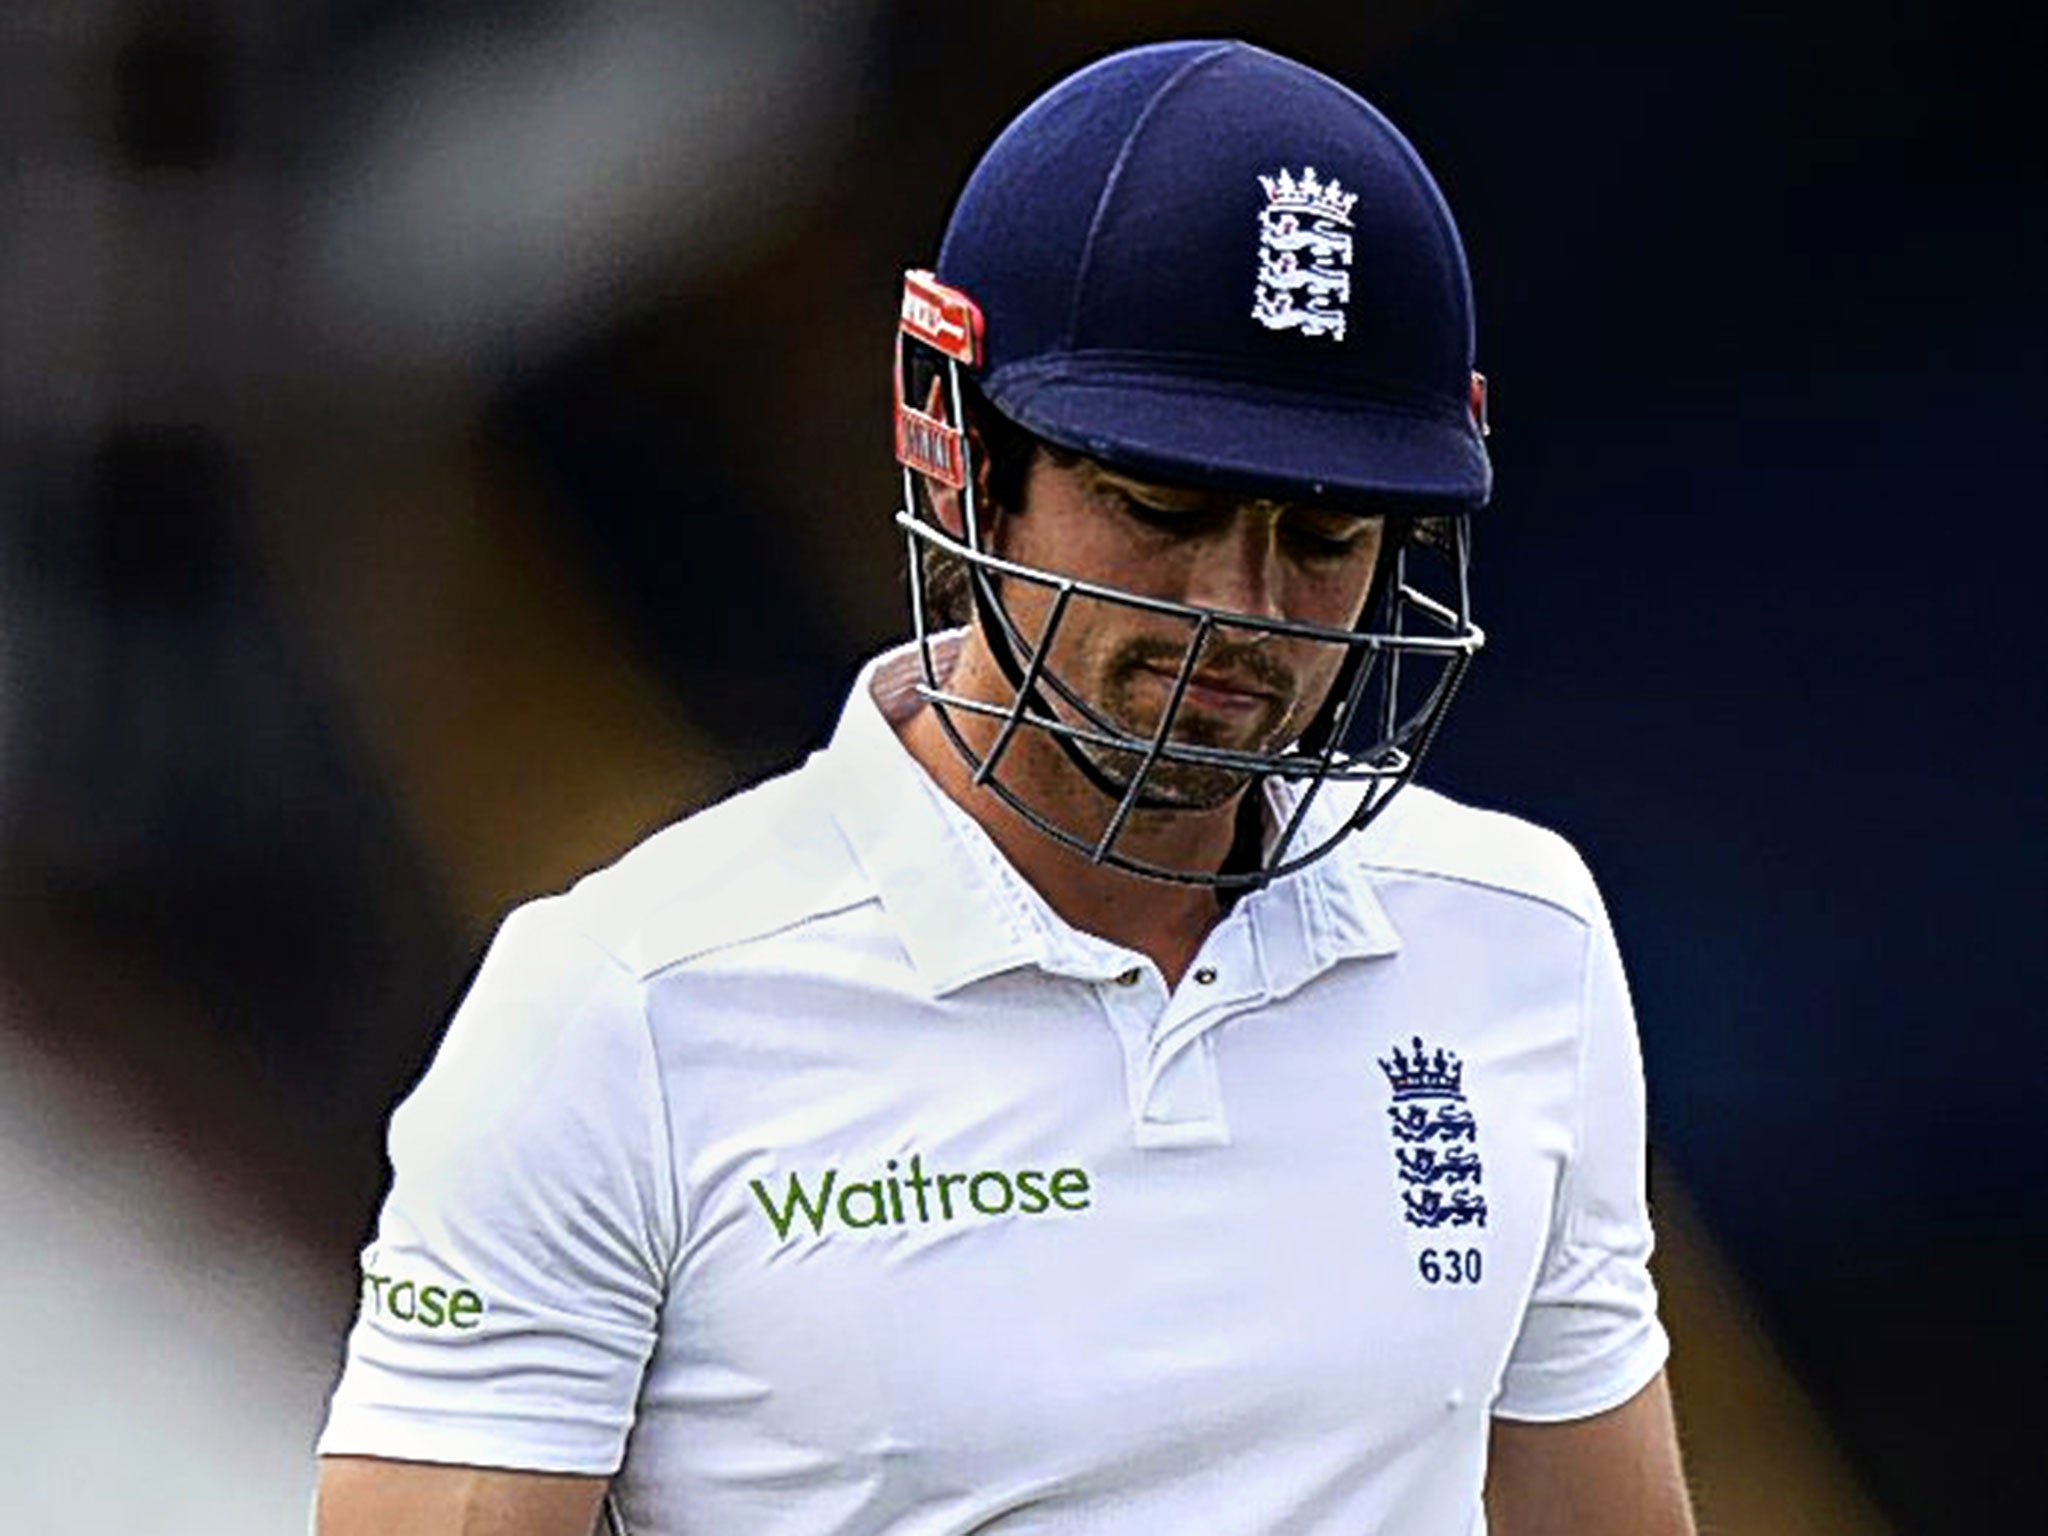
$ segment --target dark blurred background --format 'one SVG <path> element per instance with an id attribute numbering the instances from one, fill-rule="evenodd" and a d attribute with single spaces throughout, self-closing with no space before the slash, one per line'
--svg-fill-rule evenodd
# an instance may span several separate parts
<path id="1" fill-rule="evenodd" d="M 949 198 L 995 128 L 1056 75 L 1113 44 L 1172 34 L 1243 34 L 1345 77 L 1401 122 L 1439 174 L 1472 252 L 1500 492 L 1479 530 L 1478 603 L 1492 638 L 1430 766 L 1438 786 L 1566 829 L 1606 883 L 1645 1028 L 1681 1401 L 1710 1530 L 1735 1534 L 2011 1529 L 2048 1351 L 2031 1283 L 2048 1254 L 2042 1132 L 2043 647 L 2032 594 L 2045 543 L 2032 462 L 2042 407 L 2043 136 L 2030 57 L 1990 7 L 1808 0 L 1772 7 L 1447 3 L 1327 5 L 551 0 L 17 0 L 0 9 L 0 1216 L 1 1528 L 218 1533 L 299 1528 L 320 1409 L 352 1302 L 352 1262 L 382 1186 L 381 1129 L 502 912 L 821 738 L 860 659 L 904 629 L 885 412 L 896 280 L 933 254 Z"/>

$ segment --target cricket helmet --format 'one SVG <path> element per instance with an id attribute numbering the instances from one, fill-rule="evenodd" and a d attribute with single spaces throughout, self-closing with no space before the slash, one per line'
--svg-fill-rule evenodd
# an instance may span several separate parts
<path id="1" fill-rule="evenodd" d="M 1377 813 L 1414 771 L 1483 636 L 1469 612 L 1469 514 L 1490 496 L 1483 379 L 1474 371 L 1471 287 L 1458 230 L 1432 178 L 1402 134 L 1360 96 L 1316 70 L 1241 42 L 1149 44 L 1104 58 L 1054 85 L 1000 134 L 971 174 L 952 211 L 934 272 L 907 273 L 897 342 L 896 421 L 914 620 L 926 667 L 921 691 L 980 780 L 1042 831 L 1104 863 L 1158 878 L 1233 888 L 1256 886 L 1317 858 Z M 974 411 L 991 411 L 1044 442 L 1146 480 L 1385 516 L 1380 565 L 1357 628 L 1345 631 L 1158 600 L 1001 559 L 977 495 Z M 1175 730 L 1182 698 L 1207 649 L 1232 636 L 1286 635 L 1343 649 L 1344 664 L 1318 718 L 1295 739 L 1248 751 L 1198 742 Z M 1046 662 L 1057 627 L 1076 601 L 1130 604 L 1187 626 L 1178 680 L 1161 718 L 1135 727 L 1085 700 Z M 1225 770 L 1271 792 L 1242 799 L 1271 809 L 1253 855 L 1214 871 L 1159 868 L 1118 848 L 1132 813 L 1177 806 L 1160 788 L 1162 762 Z M 945 686 L 925 572 L 933 550 L 965 567 L 974 614 L 1013 690 L 1008 700 L 971 699 Z M 999 761 L 1019 730 L 1046 731 L 1115 807 L 1102 829 L 1063 827 L 1004 783 Z M 1008 582 L 1035 584 L 1054 595 L 1043 629 L 1026 634 L 1003 599 Z M 964 526 L 951 534 L 933 512 L 923 476 L 957 491 Z M 1331 786 L 1343 814 L 1304 840 L 1311 804 Z M 960 728 L 963 713 L 999 719 L 992 746 L 978 752 Z"/>

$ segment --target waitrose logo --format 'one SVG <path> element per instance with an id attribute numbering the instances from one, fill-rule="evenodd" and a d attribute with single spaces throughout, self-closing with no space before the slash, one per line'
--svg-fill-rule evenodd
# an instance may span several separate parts
<path id="1" fill-rule="evenodd" d="M 832 1225 L 855 1229 L 1010 1216 L 1054 1216 L 1085 1211 L 1092 1205 L 1091 1180 L 1085 1169 L 1071 1166 L 1048 1170 L 1036 1169 L 927 1172 L 920 1154 L 913 1154 L 905 1165 L 889 1158 L 881 1175 L 863 1179 L 844 1179 L 839 1168 L 827 1168 L 809 1178 L 792 1171 L 778 1196 L 760 1178 L 750 1181 L 751 1189 L 779 1239 L 803 1226 L 819 1236 Z"/>
<path id="2" fill-rule="evenodd" d="M 413 1278 L 376 1272 L 364 1265 L 361 1270 L 361 1308 L 366 1315 L 432 1329 L 448 1328 L 462 1333 L 476 1329 L 487 1307 L 479 1293 L 470 1287 L 423 1283 Z"/>

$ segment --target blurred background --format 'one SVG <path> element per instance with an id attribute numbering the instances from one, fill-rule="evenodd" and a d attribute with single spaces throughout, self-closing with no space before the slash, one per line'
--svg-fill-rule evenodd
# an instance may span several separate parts
<path id="1" fill-rule="evenodd" d="M 987 138 L 1039 87 L 1106 47 L 1165 34 L 1243 34 L 1346 77 L 1405 126 L 1444 183 L 1472 251 L 1500 491 L 1479 530 L 1479 612 L 1492 637 L 1427 774 L 1443 789 L 1565 828 L 1604 878 L 1645 1030 L 1677 1385 L 1708 1530 L 1726 1535 L 2011 1529 L 2048 1351 L 2032 1286 L 2048 1253 L 2041 1119 L 2044 859 L 2040 420 L 2043 129 L 2022 52 L 1988 6 L 1803 0 L 1767 7 L 1395 0 L 1373 5 L 792 0 L 6 0 L 0 19 L 0 1244 L 0 1530 L 238 1534 L 302 1529 L 315 1435 L 353 1302 L 353 1262 L 383 1184 L 382 1120 L 421 1068 L 484 940 L 505 911 L 822 738 L 859 660 L 905 628 L 886 414 L 897 276 L 932 257 L 948 201 Z"/>

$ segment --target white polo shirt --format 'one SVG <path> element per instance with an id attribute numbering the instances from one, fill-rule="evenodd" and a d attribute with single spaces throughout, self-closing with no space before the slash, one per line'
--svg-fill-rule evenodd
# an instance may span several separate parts
<path id="1" fill-rule="evenodd" d="M 800 768 L 660 833 L 614 866 L 508 920 L 428 1073 L 390 1128 L 395 1180 L 364 1265 L 361 1311 L 320 1451 L 607 1475 L 637 1536 L 1013 1532 L 1465 1536 L 1485 1529 L 1479 1501 L 1489 1417 L 1566 1420 L 1622 1403 L 1653 1377 L 1667 1353 L 1647 1270 L 1642 1078 L 1630 1006 L 1607 922 L 1582 863 L 1556 836 L 1413 788 L 1337 852 L 1238 901 L 1171 994 L 1145 957 L 1066 926 L 909 758 L 886 720 L 912 707 L 913 657 L 900 650 L 868 668 L 829 747 Z"/>

